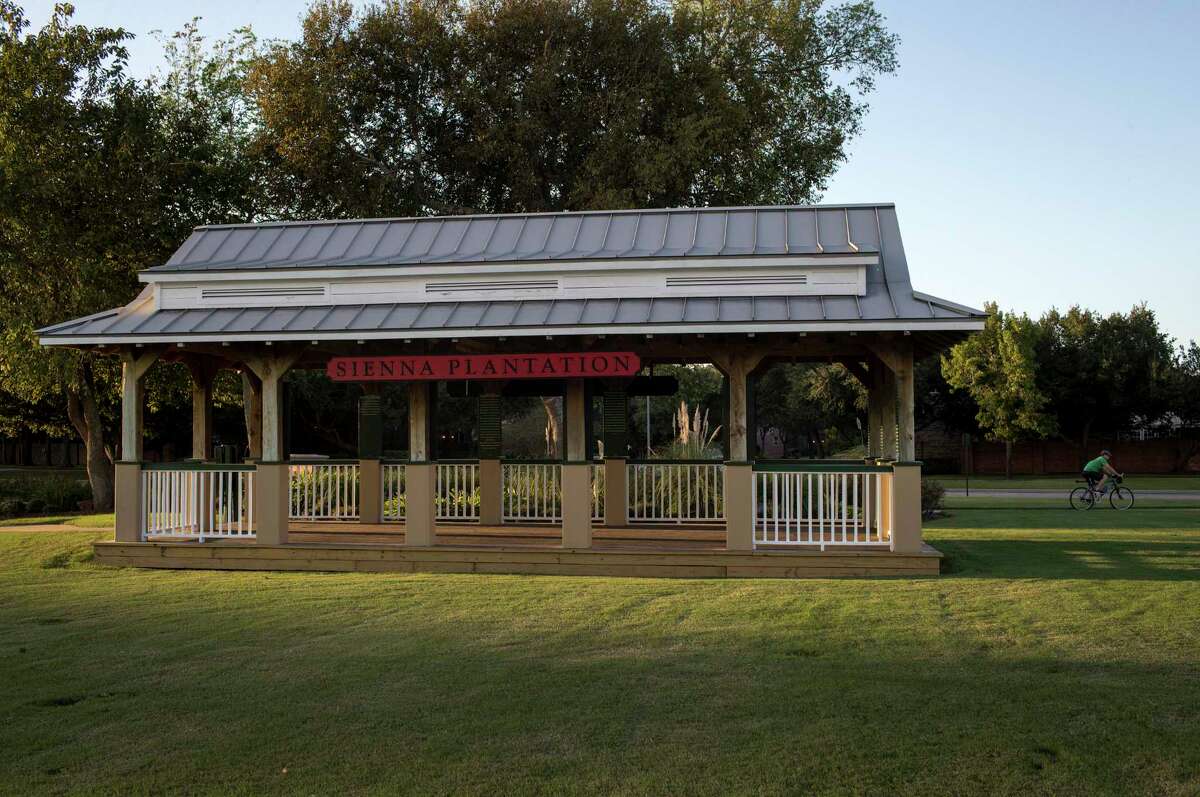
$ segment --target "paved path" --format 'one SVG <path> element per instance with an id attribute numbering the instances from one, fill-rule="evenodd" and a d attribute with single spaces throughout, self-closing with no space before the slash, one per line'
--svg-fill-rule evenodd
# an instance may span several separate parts
<path id="1" fill-rule="evenodd" d="M 971 488 L 970 497 L 985 497 L 994 498 L 998 497 L 1021 498 L 1062 498 L 1065 502 L 1068 498 L 1069 491 L 1061 489 L 985 489 Z M 1135 490 L 1136 497 L 1172 501 L 1200 501 L 1200 491 L 1148 490 Z M 945 492 L 948 497 L 966 497 L 966 491 L 958 488 L 948 488 Z"/>
<path id="2" fill-rule="evenodd" d="M 18 525 L 12 525 L 0 526 L 0 533 L 25 533 L 48 532 L 102 531 L 106 529 L 84 527 L 67 524 L 61 524 L 48 523 L 44 524 Z"/>

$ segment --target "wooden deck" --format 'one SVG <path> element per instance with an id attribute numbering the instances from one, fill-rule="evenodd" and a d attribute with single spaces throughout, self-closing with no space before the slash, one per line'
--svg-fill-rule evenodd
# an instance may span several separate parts
<path id="1" fill-rule="evenodd" d="M 403 524 L 362 525 L 355 523 L 292 522 L 287 546 L 262 546 L 249 541 L 158 541 L 139 543 L 96 542 L 96 561 L 102 564 L 139 567 L 261 570 L 443 572 L 706 578 L 745 577 L 799 578 L 821 577 L 937 576 L 942 554 L 926 544 L 919 554 L 897 554 L 885 549 L 828 546 L 824 552 L 812 548 L 762 549 L 751 552 L 731 552 L 724 549 L 724 530 L 718 527 L 635 527 L 594 529 L 592 550 L 567 550 L 560 548 L 560 531 L 554 526 L 510 526 L 438 525 L 436 547 L 405 548 Z"/>

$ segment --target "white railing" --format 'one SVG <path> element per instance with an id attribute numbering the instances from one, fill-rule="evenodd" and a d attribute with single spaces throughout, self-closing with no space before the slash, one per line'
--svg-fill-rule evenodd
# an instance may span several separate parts
<path id="1" fill-rule="evenodd" d="M 561 464 L 556 463 L 503 463 L 501 468 L 502 480 L 502 520 L 524 522 L 559 522 L 562 518 Z"/>
<path id="2" fill-rule="evenodd" d="M 630 522 L 666 522 L 681 523 L 718 522 L 724 520 L 724 468 L 722 463 L 641 462 L 627 464 L 627 484 L 628 514 Z"/>
<path id="3" fill-rule="evenodd" d="M 857 471 L 756 471 L 754 475 L 755 495 L 754 545 L 818 546 L 823 551 L 827 545 L 889 545 L 890 535 L 886 525 L 882 497 L 886 469 Z"/>
<path id="4" fill-rule="evenodd" d="M 604 463 L 591 464 L 591 483 L 592 517 L 593 522 L 603 522 L 605 518 L 605 484 L 606 472 Z"/>
<path id="5" fill-rule="evenodd" d="M 220 538 L 250 538 L 255 536 L 253 523 L 254 469 L 245 467 L 224 468 L 155 468 L 142 470 L 141 511 L 142 539 L 164 536 L 191 538 L 200 540 Z"/>
<path id="6" fill-rule="evenodd" d="M 406 516 L 405 465 L 401 463 L 389 464 L 382 464 L 382 476 L 381 493 L 382 501 L 381 520 L 385 522 L 402 521 Z"/>
<path id="7" fill-rule="evenodd" d="M 314 462 L 312 463 L 289 463 L 289 520 L 353 520 L 358 518 L 359 465 L 355 463 L 339 463 Z"/>
<path id="8" fill-rule="evenodd" d="M 436 468 L 436 488 L 435 499 L 437 520 L 462 521 L 478 521 L 480 504 L 479 471 L 479 463 L 437 463 Z"/>

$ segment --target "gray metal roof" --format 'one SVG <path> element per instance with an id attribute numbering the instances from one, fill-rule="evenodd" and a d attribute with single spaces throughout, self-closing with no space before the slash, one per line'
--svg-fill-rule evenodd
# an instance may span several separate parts
<path id="1" fill-rule="evenodd" d="M 166 263 L 147 270 L 161 272 L 389 266 L 429 263 L 502 262 L 642 258 L 676 258 L 807 254 L 878 253 L 882 218 L 895 213 L 892 205 L 636 210 L 332 221 L 309 221 L 198 227 Z"/>
<path id="2" fill-rule="evenodd" d="M 539 262 L 579 258 L 732 256 L 772 254 L 877 253 L 877 262 L 866 266 L 866 292 L 864 296 L 653 297 L 510 300 L 154 310 L 150 286 L 130 305 L 38 330 L 44 344 L 97 343 L 412 337 L 482 337 L 504 335 L 684 332 L 696 330 L 742 331 L 981 329 L 982 312 L 914 291 L 893 205 L 862 205 L 839 207 L 645 211 L 272 224 L 199 228 L 163 269 L 174 271 L 414 264 L 517 260 Z"/>
<path id="3" fill-rule="evenodd" d="M 441 337 L 478 330 L 540 331 L 571 326 L 581 334 L 607 327 L 635 327 L 648 333 L 661 326 L 678 324 L 707 325 L 826 323 L 852 324 L 890 319 L 904 321 L 958 321 L 974 319 L 969 310 L 929 297 L 905 302 L 905 316 L 894 315 L 887 297 L 879 292 L 868 307 L 868 297 L 771 296 L 723 298 L 644 298 L 446 302 L 325 306 L 160 310 L 143 314 L 112 311 L 41 330 L 44 339 L 92 337 L 137 340 L 159 335 L 181 340 L 201 336 L 224 338 L 246 337 L 274 339 L 332 333 L 407 333 L 436 331 Z"/>

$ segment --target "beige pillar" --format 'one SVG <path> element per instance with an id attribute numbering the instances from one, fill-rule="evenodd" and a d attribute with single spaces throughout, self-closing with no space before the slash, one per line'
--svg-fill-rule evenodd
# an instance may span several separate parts
<path id="1" fill-rule="evenodd" d="M 290 498 L 290 485 L 288 464 L 283 461 L 282 438 L 282 378 L 300 356 L 300 350 L 279 350 L 264 355 L 246 358 L 245 362 L 261 383 L 261 397 L 262 461 L 258 463 L 255 478 L 255 507 L 256 543 L 263 545 L 285 545 L 288 541 L 288 521 Z"/>
<path id="2" fill-rule="evenodd" d="M 883 377 L 884 364 L 877 358 L 871 358 L 868 365 L 868 428 L 866 457 L 871 458 L 882 457 L 881 432 L 883 413 L 882 401 Z"/>
<path id="3" fill-rule="evenodd" d="M 481 459 L 479 463 L 480 516 L 480 524 L 484 526 L 495 526 L 502 524 L 502 468 L 501 461 L 495 458 Z"/>
<path id="4" fill-rule="evenodd" d="M 382 492 L 382 462 L 378 459 L 360 459 L 359 464 L 359 488 L 358 503 L 359 523 L 363 525 L 377 524 L 381 522 L 383 497 Z"/>
<path id="5" fill-rule="evenodd" d="M 753 535 L 754 517 L 753 468 L 749 462 L 727 462 L 724 467 L 724 502 L 727 550 L 746 551 L 753 549 Z"/>
<path id="6" fill-rule="evenodd" d="M 567 462 L 562 467 L 562 547 L 569 549 L 588 549 L 592 548 L 591 499 L 591 465 L 585 462 Z"/>
<path id="7" fill-rule="evenodd" d="M 586 458 L 588 429 L 585 385 L 582 379 L 567 380 L 564 411 L 566 423 L 566 447 L 567 461 L 562 467 L 562 547 L 574 549 L 592 548 L 592 520 L 591 464 Z"/>
<path id="8" fill-rule="evenodd" d="M 628 525 L 627 474 L 627 460 L 623 457 L 618 458 L 606 458 L 604 462 L 604 525 L 611 527 L 622 527 Z"/>
<path id="9" fill-rule="evenodd" d="M 922 547 L 921 506 L 921 469 L 917 463 L 898 463 L 894 465 L 890 494 L 891 502 L 891 550 L 897 553 L 919 553 Z"/>
<path id="10" fill-rule="evenodd" d="M 429 461 L 431 450 L 429 435 L 429 419 L 431 382 L 415 382 L 409 385 L 409 463 L 405 469 L 405 544 L 412 546 L 431 546 L 435 544 L 436 513 L 436 465 Z"/>
<path id="11" fill-rule="evenodd" d="M 212 440 L 213 420 L 213 399 L 212 388 L 214 377 L 214 370 L 206 363 L 193 360 L 188 363 L 191 380 L 192 422 L 192 458 L 210 462 L 213 455 Z"/>
<path id="12" fill-rule="evenodd" d="M 140 462 L 142 458 L 143 434 L 142 418 L 144 402 L 143 378 L 148 369 L 158 359 L 158 353 L 151 351 L 127 351 L 122 354 L 122 389 L 121 460 L 128 462 Z"/>
<path id="13" fill-rule="evenodd" d="M 256 543 L 260 545 L 285 545 L 288 541 L 289 492 L 290 488 L 288 465 L 282 462 L 269 462 L 265 461 L 257 464 L 254 480 L 254 524 L 256 528 Z"/>
<path id="14" fill-rule="evenodd" d="M 727 375 L 729 386 L 728 428 L 729 432 L 729 455 L 724 467 L 724 507 L 726 530 L 726 549 L 731 550 L 751 550 L 753 545 L 754 501 L 752 464 L 749 459 L 748 398 L 748 376 L 761 361 L 762 354 L 752 351 L 722 352 L 714 355 L 714 363 Z"/>
<path id="15" fill-rule="evenodd" d="M 114 492 L 115 536 L 116 542 L 142 542 L 142 499 L 141 492 L 142 488 L 141 463 L 119 461 L 114 464 L 115 476 Z"/>

